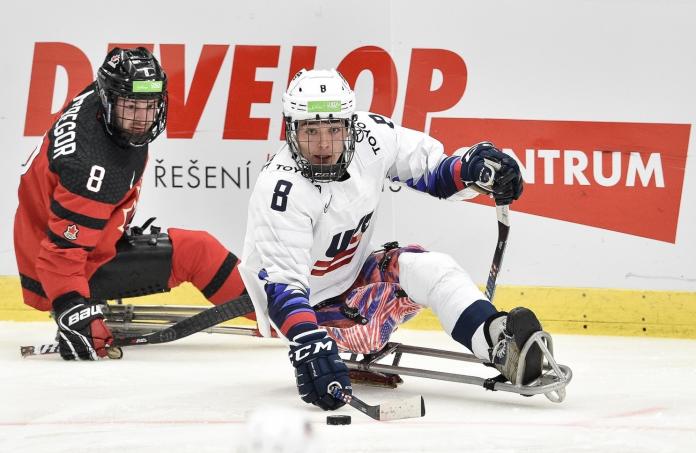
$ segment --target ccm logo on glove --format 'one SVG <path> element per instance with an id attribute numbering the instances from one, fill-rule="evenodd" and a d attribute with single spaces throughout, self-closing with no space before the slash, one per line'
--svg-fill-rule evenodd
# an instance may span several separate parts
<path id="1" fill-rule="evenodd" d="M 307 345 L 297 349 L 293 353 L 296 361 L 300 361 L 306 358 L 311 355 L 316 354 L 323 350 L 327 351 L 331 351 L 334 343 L 331 341 L 324 342 L 319 342 L 312 344 Z"/>
<path id="2" fill-rule="evenodd" d="M 85 308 L 81 310 L 70 315 L 68 319 L 67 325 L 71 327 L 76 323 L 82 320 L 89 318 L 90 316 L 103 315 L 101 306 L 97 305 L 93 305 Z"/>

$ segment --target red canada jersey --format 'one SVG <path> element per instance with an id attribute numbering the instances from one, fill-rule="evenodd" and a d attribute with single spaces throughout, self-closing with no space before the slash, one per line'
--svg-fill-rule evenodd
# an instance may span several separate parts
<path id="1" fill-rule="evenodd" d="M 115 256 L 115 245 L 132 218 L 139 195 L 141 180 L 147 159 L 148 147 L 120 147 L 109 137 L 100 119 L 100 100 L 94 82 L 71 101 L 45 135 L 41 144 L 25 163 L 18 191 L 19 203 L 14 222 L 14 245 L 25 303 L 40 310 L 50 311 L 52 302 L 58 297 L 73 291 L 90 298 L 88 280 L 98 268 Z"/>

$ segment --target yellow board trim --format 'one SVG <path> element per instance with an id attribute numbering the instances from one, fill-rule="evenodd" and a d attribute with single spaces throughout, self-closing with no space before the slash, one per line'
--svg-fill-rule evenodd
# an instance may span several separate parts
<path id="1" fill-rule="evenodd" d="M 545 329 L 552 333 L 685 338 L 696 338 L 696 292 L 648 291 L 609 289 L 543 287 L 500 286 L 496 292 L 495 306 L 500 310 L 509 310 L 517 306 L 525 306 L 535 311 Z M 48 314 L 23 305 L 18 277 L 0 276 L 0 321 L 48 321 Z M 196 288 L 189 284 L 184 284 L 168 293 L 128 299 L 127 303 L 162 305 L 209 305 L 207 301 Z M 423 330 L 441 330 L 439 322 L 431 310 L 424 310 L 405 324 L 404 328 Z"/>

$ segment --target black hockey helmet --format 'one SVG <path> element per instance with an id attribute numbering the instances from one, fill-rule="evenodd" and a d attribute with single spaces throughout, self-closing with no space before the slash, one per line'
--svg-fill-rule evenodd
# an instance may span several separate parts
<path id="1" fill-rule="evenodd" d="M 124 49 L 116 47 L 109 52 L 97 74 L 97 85 L 103 109 L 103 119 L 106 130 L 119 145 L 143 146 L 151 142 L 165 130 L 167 115 L 167 77 L 156 58 L 146 48 Z"/>

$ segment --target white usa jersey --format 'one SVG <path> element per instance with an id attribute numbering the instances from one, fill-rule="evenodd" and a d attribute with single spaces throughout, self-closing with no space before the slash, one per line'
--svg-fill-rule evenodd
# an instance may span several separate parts
<path id="1" fill-rule="evenodd" d="M 366 259 L 375 248 L 371 241 L 382 189 L 387 179 L 415 186 L 417 181 L 428 178 L 446 156 L 441 143 L 423 133 L 398 126 L 385 117 L 367 112 L 358 112 L 356 124 L 357 137 L 355 154 L 348 168 L 349 177 L 345 180 L 322 183 L 313 182 L 302 176 L 286 144 L 266 165 L 257 180 L 249 202 L 248 221 L 240 270 L 242 278 L 256 308 L 260 332 L 265 335 L 270 334 L 266 295 L 264 288 L 265 281 L 259 278 L 259 272 L 265 268 L 268 281 L 309 289 L 311 306 L 342 293 L 350 287 L 356 279 Z M 458 199 L 474 197 L 476 192 L 465 190 L 456 194 Z"/>

